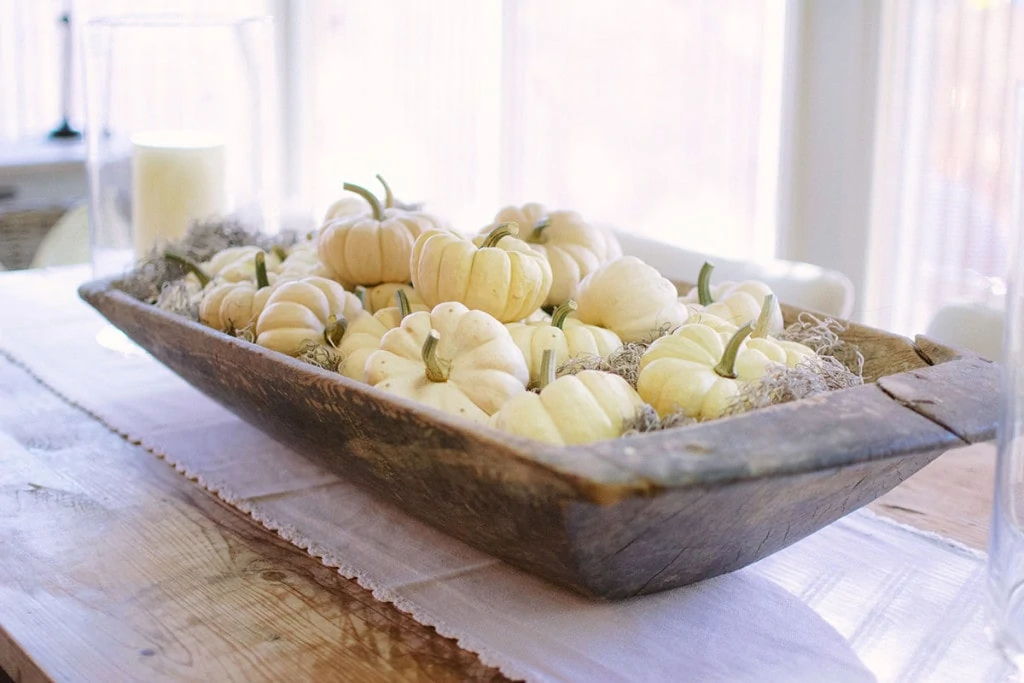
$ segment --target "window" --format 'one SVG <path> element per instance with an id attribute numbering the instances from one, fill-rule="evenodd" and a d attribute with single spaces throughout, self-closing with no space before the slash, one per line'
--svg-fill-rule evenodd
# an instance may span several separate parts
<path id="1" fill-rule="evenodd" d="M 0 0 L 0 143 L 26 138 L 44 136 L 58 125 L 61 119 L 62 55 L 61 48 L 63 35 L 60 20 L 65 4 L 59 0 L 42 0 L 31 2 L 20 0 Z"/>
<path id="2" fill-rule="evenodd" d="M 209 11 L 211 3 L 200 0 L 149 0 L 143 5 L 133 0 L 0 0 L 0 144 L 35 138 L 42 138 L 61 123 L 64 66 L 63 61 L 65 32 L 60 19 L 66 12 L 72 15 L 72 74 L 69 113 L 75 126 L 80 128 L 84 117 L 77 40 L 82 26 L 90 17 L 114 14 L 153 14 L 175 12 Z M 271 0 L 218 0 L 215 11 L 222 13 L 267 13 L 271 7 Z"/>
<path id="3" fill-rule="evenodd" d="M 320 210 L 338 195 L 343 178 L 371 182 L 374 172 L 384 173 L 401 197 L 428 198 L 463 230 L 478 229 L 505 203 L 532 201 L 579 209 L 586 216 L 695 248 L 742 257 L 770 254 L 774 244 L 774 201 L 770 187 L 777 162 L 777 125 L 780 102 L 782 1 L 744 0 L 710 3 L 643 0 L 630 4 L 599 0 L 582 5 L 568 2 L 451 0 L 427 4 L 410 0 L 369 3 L 341 0 L 312 0 L 302 20 L 309 78 L 306 149 L 317 150 L 309 156 L 311 200 Z"/>
<path id="4" fill-rule="evenodd" d="M 857 284 L 857 317 L 871 324 L 909 334 L 922 331 L 939 304 L 954 298 L 986 296 L 999 289 L 1010 231 L 1012 91 L 1024 75 L 1022 5 L 1004 0 L 863 0 L 853 3 L 782 0 L 587 2 L 526 0 L 303 0 L 224 0 L 216 12 L 272 12 L 282 36 L 285 185 L 294 205 L 319 217 L 347 180 L 371 186 L 378 171 L 406 201 L 425 199 L 463 230 L 475 230 L 505 203 L 533 200 L 581 210 L 588 217 L 699 250 L 742 258 L 781 257 L 808 261 L 845 271 Z M 131 0 L 0 0 L 0 142 L 45 134 L 60 121 L 60 15 L 70 6 L 79 22 L 94 14 L 139 11 Z M 153 0 L 145 11 L 211 11 L 203 0 Z"/>
<path id="5" fill-rule="evenodd" d="M 1020 228 L 1011 224 L 1014 90 L 1024 79 L 1024 5 L 1002 1 L 917 0 L 893 5 L 887 24 L 887 65 L 881 99 L 875 186 L 876 213 L 869 266 L 869 285 L 863 298 L 866 321 L 907 334 L 924 331 L 931 316 L 943 302 L 960 298 L 980 300 L 999 294 L 1006 269 L 1009 231 Z"/>

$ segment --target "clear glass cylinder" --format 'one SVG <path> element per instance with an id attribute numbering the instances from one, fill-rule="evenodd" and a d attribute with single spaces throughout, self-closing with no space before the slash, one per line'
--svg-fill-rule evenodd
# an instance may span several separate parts
<path id="1" fill-rule="evenodd" d="M 194 221 L 235 220 L 254 229 L 275 233 L 278 219 L 277 106 L 273 27 L 271 17 L 120 16 L 89 20 L 83 34 L 86 105 L 86 132 L 90 195 L 90 232 L 93 269 L 96 277 L 120 273 L 154 248 L 183 235 Z"/>
<path id="2" fill-rule="evenodd" d="M 1002 380 L 997 445 L 996 476 L 987 568 L 990 602 L 990 631 L 994 643 L 1014 670 L 1013 679 L 1018 681 L 1024 669 L 1024 171 L 1024 86 L 1017 86 L 1015 105 L 1013 159 L 1014 166 L 1010 266 L 1008 275 L 1001 364 Z"/>

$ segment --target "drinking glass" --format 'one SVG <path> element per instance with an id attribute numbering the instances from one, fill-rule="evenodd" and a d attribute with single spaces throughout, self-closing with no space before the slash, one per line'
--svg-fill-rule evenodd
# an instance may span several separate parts
<path id="1" fill-rule="evenodd" d="M 90 237 L 94 277 L 121 273 L 150 250 L 183 235 L 192 222 L 230 218 L 270 233 L 277 230 L 276 87 L 272 20 L 268 17 L 187 16 L 120 16 L 95 18 L 87 23 L 83 34 L 87 153 L 90 193 Z"/>

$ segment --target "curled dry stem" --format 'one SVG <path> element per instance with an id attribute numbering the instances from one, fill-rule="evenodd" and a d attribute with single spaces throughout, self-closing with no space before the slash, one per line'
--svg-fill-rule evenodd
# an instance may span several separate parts
<path id="1" fill-rule="evenodd" d="M 450 364 L 442 359 L 437 354 L 437 346 L 440 341 L 440 334 L 435 330 L 431 329 L 424 343 L 421 354 L 425 369 L 425 375 L 428 380 L 432 382 L 447 382 L 450 370 Z"/>
<path id="2" fill-rule="evenodd" d="M 507 236 L 517 237 L 519 233 L 518 224 L 514 222 L 501 223 L 490 232 L 482 243 L 481 248 L 489 248 L 496 247 L 503 238 Z"/>
<path id="3" fill-rule="evenodd" d="M 343 316 L 332 315 L 329 318 L 323 333 L 323 341 L 330 347 L 335 349 L 340 345 L 348 326 L 347 319 Z"/>
<path id="4" fill-rule="evenodd" d="M 358 194 L 370 205 L 373 217 L 378 222 L 384 220 L 384 207 L 378 198 L 371 192 L 365 188 L 351 183 L 343 183 L 343 190 Z"/>
<path id="5" fill-rule="evenodd" d="M 255 329 L 257 321 L 253 320 L 249 324 L 242 328 L 235 329 L 233 332 L 234 336 L 238 338 L 251 343 L 255 343 L 257 335 Z"/>

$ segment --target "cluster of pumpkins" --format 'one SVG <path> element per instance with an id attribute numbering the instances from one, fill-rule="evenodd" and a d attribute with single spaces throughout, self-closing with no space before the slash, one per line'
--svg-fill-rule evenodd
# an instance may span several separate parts
<path id="1" fill-rule="evenodd" d="M 745 384 L 758 381 L 774 363 L 793 367 L 815 353 L 806 346 L 773 338 L 783 326 L 781 310 L 767 285 L 751 281 L 710 286 L 711 266 L 705 266 L 692 293 L 680 298 L 675 285 L 639 259 L 623 255 L 614 233 L 570 211 L 550 211 L 535 203 L 501 209 L 492 223 L 474 237 L 462 236 L 433 215 L 397 202 L 384 181 L 384 201 L 362 187 L 345 184 L 350 195 L 332 205 L 320 230 L 288 249 L 265 251 L 253 246 L 227 248 L 197 268 L 201 323 L 229 333 L 248 327 L 256 344 L 296 357 L 312 344 L 328 346 L 342 375 L 475 422 L 554 444 L 577 444 L 618 437 L 646 402 L 662 416 L 681 412 L 699 421 L 724 415 Z M 556 368 L 579 356 L 606 357 L 631 341 L 646 344 L 635 387 L 616 374 L 591 369 L 555 378 Z"/>

